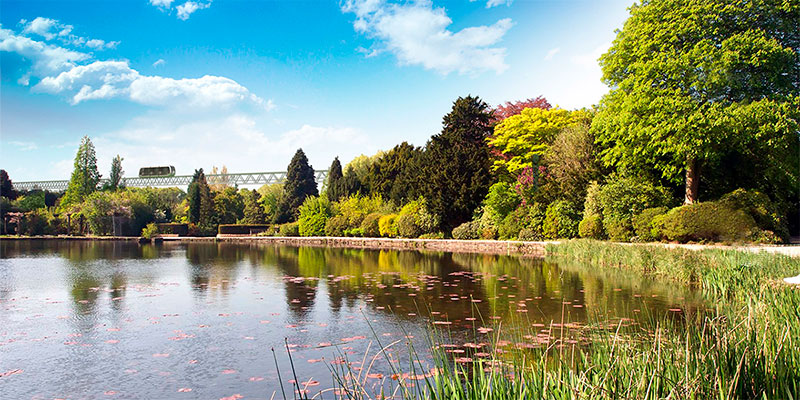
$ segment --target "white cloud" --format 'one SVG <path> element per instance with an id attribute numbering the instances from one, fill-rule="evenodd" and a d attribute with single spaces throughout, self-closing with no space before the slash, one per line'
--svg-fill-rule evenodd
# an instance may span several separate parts
<path id="1" fill-rule="evenodd" d="M 174 0 L 150 0 L 150 4 L 158 7 L 169 8 L 170 8 L 171 4 Z"/>
<path id="2" fill-rule="evenodd" d="M 191 14 L 198 10 L 208 8 L 210 5 L 210 3 L 199 3 L 192 1 L 188 1 L 183 4 L 176 7 L 177 13 L 177 17 L 182 20 L 187 20 Z"/>
<path id="3" fill-rule="evenodd" d="M 560 52 L 561 49 L 558 47 L 550 50 L 549 50 L 544 58 L 545 61 L 549 61 L 552 60 L 555 55 Z"/>
<path id="4" fill-rule="evenodd" d="M 23 25 L 22 34 L 33 34 L 41 36 L 47 40 L 51 40 L 57 38 L 63 43 L 78 46 L 85 46 L 97 50 L 115 48 L 120 42 L 114 41 L 107 42 L 100 39 L 90 39 L 72 34 L 74 27 L 71 25 L 64 24 L 57 20 L 43 17 L 38 17 L 29 22 L 24 19 L 19 22 Z"/>
<path id="5" fill-rule="evenodd" d="M 501 5 L 505 5 L 510 6 L 513 0 L 488 0 L 486 6 L 486 8 L 490 8 Z"/>
<path id="6" fill-rule="evenodd" d="M 163 59 L 159 59 L 153 63 L 152 66 L 157 68 L 158 67 L 163 65 L 167 62 Z"/>
<path id="7" fill-rule="evenodd" d="M 446 75 L 454 71 L 463 74 L 475 74 L 486 71 L 501 73 L 509 67 L 505 63 L 506 48 L 494 47 L 513 25 L 511 19 L 502 19 L 489 26 L 468 27 L 456 32 L 446 29 L 453 23 L 443 8 L 436 8 L 427 0 L 399 4 L 389 3 L 384 0 L 348 0 L 341 10 L 357 15 L 353 25 L 357 31 L 379 40 L 384 49 L 393 53 L 403 65 L 419 65 Z"/>
<path id="8" fill-rule="evenodd" d="M 71 68 L 75 66 L 77 62 L 83 61 L 88 59 L 89 55 L 81 52 L 75 51 L 33 40 L 32 39 L 14 34 L 11 30 L 0 28 L 0 51 L 11 52 L 16 53 L 29 60 L 33 63 L 32 73 L 38 76 L 63 71 Z"/>
<path id="9" fill-rule="evenodd" d="M 208 75 L 193 79 L 176 79 L 158 76 L 146 76 L 131 68 L 126 61 L 96 61 L 90 64 L 78 66 L 54 76 L 45 77 L 34 88 L 52 94 L 68 94 L 73 105 L 88 100 L 122 98 L 141 104 L 155 106 L 198 107 L 229 106 L 239 103 L 250 102 L 266 109 L 272 108 L 272 103 L 264 100 L 253 94 L 246 88 L 228 78 Z"/>
<path id="10" fill-rule="evenodd" d="M 13 141 L 8 142 L 8 143 L 19 148 L 19 150 L 23 151 L 27 151 L 36 150 L 38 147 L 36 143 L 33 142 Z"/>

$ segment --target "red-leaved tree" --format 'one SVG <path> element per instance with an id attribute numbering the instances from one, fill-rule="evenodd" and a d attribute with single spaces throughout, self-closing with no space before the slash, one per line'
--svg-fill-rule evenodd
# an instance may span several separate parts
<path id="1" fill-rule="evenodd" d="M 537 97 L 524 100 L 520 100 L 513 102 L 507 102 L 504 104 L 498 105 L 494 110 L 494 118 L 492 122 L 498 123 L 511 116 L 520 114 L 523 109 L 528 108 L 539 108 L 547 110 L 553 107 L 542 95 Z"/>

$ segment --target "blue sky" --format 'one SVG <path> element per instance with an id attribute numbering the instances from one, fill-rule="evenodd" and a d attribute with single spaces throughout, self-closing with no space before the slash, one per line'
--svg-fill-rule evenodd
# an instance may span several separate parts
<path id="1" fill-rule="evenodd" d="M 492 105 L 542 95 L 553 104 L 569 109 L 595 105 L 606 91 L 597 62 L 625 20 L 631 0 L 587 1 L 488 0 L 417 1 L 361 0 L 332 1 L 152 0 L 75 1 L 0 1 L 0 157 L 12 180 L 67 179 L 80 137 L 89 134 L 96 146 L 101 172 L 107 176 L 112 156 L 120 153 L 127 176 L 134 176 L 141 166 L 174 164 L 179 174 L 189 174 L 196 168 L 226 165 L 231 172 L 284 170 L 296 148 L 303 147 L 315 169 L 326 169 L 336 154 L 345 162 L 362 153 L 369 155 L 405 140 L 419 146 L 441 129 L 441 119 L 459 95 L 478 95 Z"/>

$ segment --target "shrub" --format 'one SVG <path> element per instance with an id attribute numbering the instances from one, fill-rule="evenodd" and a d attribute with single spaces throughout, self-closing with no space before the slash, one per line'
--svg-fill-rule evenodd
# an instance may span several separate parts
<path id="1" fill-rule="evenodd" d="M 544 236 L 549 239 L 570 238 L 577 236 L 578 232 L 578 227 L 580 215 L 576 207 L 570 203 L 564 200 L 559 200 L 550 204 L 546 209 L 545 218 L 543 225 Z"/>
<path id="2" fill-rule="evenodd" d="M 292 223 L 287 223 L 279 225 L 278 235 L 285 237 L 293 237 L 300 236 L 299 229 L 299 222 L 290 222 Z"/>
<path id="3" fill-rule="evenodd" d="M 535 236 L 537 231 L 541 237 L 542 227 L 544 219 L 544 213 L 539 203 L 534 203 L 533 206 L 521 206 L 506 216 L 498 227 L 498 234 L 499 238 L 504 240 L 517 238 L 522 230 L 528 228 L 532 230 Z"/>
<path id="4" fill-rule="evenodd" d="M 483 203 L 485 207 L 486 211 L 490 212 L 497 222 L 500 222 L 520 204 L 521 198 L 510 184 L 505 182 L 497 182 L 490 187 L 485 199 Z"/>
<path id="5" fill-rule="evenodd" d="M 480 234 L 479 225 L 478 221 L 469 221 L 460 225 L 453 229 L 452 234 L 452 238 L 460 240 L 472 240 L 480 238 Z"/>
<path id="6" fill-rule="evenodd" d="M 363 237 L 364 235 L 364 231 L 363 229 L 359 227 L 360 228 L 354 228 L 345 230 L 344 232 L 344 236 L 349 237 Z"/>
<path id="7" fill-rule="evenodd" d="M 437 232 L 433 233 L 428 233 L 424 234 L 419 237 L 421 239 L 444 239 L 444 233 L 440 232 Z"/>
<path id="8" fill-rule="evenodd" d="M 140 237 L 147 239 L 151 239 L 158 236 L 159 235 L 159 231 L 157 225 L 154 223 L 149 223 L 142 229 Z"/>
<path id="9" fill-rule="evenodd" d="M 518 236 L 518 240 L 525 241 L 538 241 L 542 240 L 542 233 L 538 232 L 531 228 L 525 228 L 520 231 Z"/>
<path id="10" fill-rule="evenodd" d="M 750 215 L 755 221 L 758 227 L 763 230 L 770 231 L 783 242 L 787 242 L 789 238 L 789 233 L 787 222 L 782 216 L 782 214 L 766 194 L 755 190 L 738 189 L 721 197 L 720 202 L 731 208 L 741 210 Z"/>
<path id="11" fill-rule="evenodd" d="M 363 232 L 363 236 L 368 237 L 379 237 L 381 236 L 380 232 L 379 221 L 383 214 L 375 212 L 367 215 L 363 220 L 360 227 Z"/>
<path id="12" fill-rule="evenodd" d="M 668 205 L 672 200 L 666 188 L 660 187 L 638 178 L 613 176 L 607 184 L 600 187 L 596 197 L 602 209 L 603 227 L 611 240 L 620 241 L 629 241 L 634 235 L 632 220 L 634 216 L 640 214 L 644 209 Z M 596 215 L 595 204 L 589 204 L 592 208 L 591 213 Z"/>
<path id="13" fill-rule="evenodd" d="M 327 220 L 324 231 L 326 236 L 335 237 L 340 237 L 345 236 L 344 231 L 348 229 L 347 217 L 340 215 L 336 215 Z"/>
<path id="14" fill-rule="evenodd" d="M 423 234 L 422 230 L 419 225 L 418 225 L 414 216 L 410 214 L 407 214 L 398 216 L 396 223 L 399 237 L 410 238 L 416 238 Z"/>
<path id="15" fill-rule="evenodd" d="M 381 236 L 386 237 L 397 237 L 398 233 L 397 228 L 395 223 L 397 218 L 397 214 L 388 214 L 380 217 L 378 222 L 379 226 L 379 232 Z"/>
<path id="16" fill-rule="evenodd" d="M 43 208 L 39 208 L 29 212 L 25 213 L 19 221 L 17 231 L 18 234 L 31 236 L 46 235 L 55 233 L 55 225 L 57 225 L 56 219 Z"/>
<path id="17" fill-rule="evenodd" d="M 654 229 L 653 220 L 658 216 L 666 214 L 668 210 L 666 207 L 656 207 L 652 208 L 648 208 L 644 210 L 638 215 L 634 217 L 632 222 L 634 230 L 639 241 L 643 241 L 647 242 L 660 240 L 660 229 Z"/>
<path id="18" fill-rule="evenodd" d="M 32 211 L 44 208 L 46 207 L 45 194 L 46 193 L 40 191 L 32 192 L 20 197 L 13 201 L 14 206 L 18 208 L 23 211 Z"/>
<path id="19" fill-rule="evenodd" d="M 656 229 L 668 239 L 679 242 L 698 241 L 747 241 L 759 237 L 761 232 L 752 216 L 741 210 L 736 210 L 721 202 L 704 202 L 678 207 L 670 210 L 664 217 L 657 220 Z"/>
<path id="20" fill-rule="evenodd" d="M 487 211 L 484 206 L 479 218 L 476 222 L 478 223 L 478 230 L 480 239 L 492 240 L 497 238 L 498 232 L 498 228 L 497 223 L 491 213 L 491 211 Z"/>
<path id="21" fill-rule="evenodd" d="M 326 224 L 332 213 L 331 205 L 326 196 L 314 196 L 312 197 L 307 197 L 299 209 L 298 225 L 299 229 L 300 236 L 321 236 L 325 235 Z"/>
<path id="22" fill-rule="evenodd" d="M 368 196 L 352 195 L 334 204 L 334 209 L 341 215 L 346 218 L 347 229 L 359 228 L 364 219 L 368 214 L 376 212 L 386 213 L 392 211 L 392 206 L 384 201 L 380 196 Z"/>
<path id="23" fill-rule="evenodd" d="M 580 222 L 578 226 L 578 232 L 580 237 L 585 238 L 602 239 L 606 236 L 603 228 L 601 216 L 596 214 L 590 214 L 592 215 L 585 216 Z"/>

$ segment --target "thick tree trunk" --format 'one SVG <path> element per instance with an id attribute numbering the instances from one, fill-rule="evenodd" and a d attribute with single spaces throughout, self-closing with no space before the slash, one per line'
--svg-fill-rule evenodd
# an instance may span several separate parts
<path id="1" fill-rule="evenodd" d="M 688 160 L 686 172 L 685 185 L 685 197 L 684 204 L 692 204 L 698 201 L 700 172 L 700 163 L 695 159 L 692 158 Z"/>

